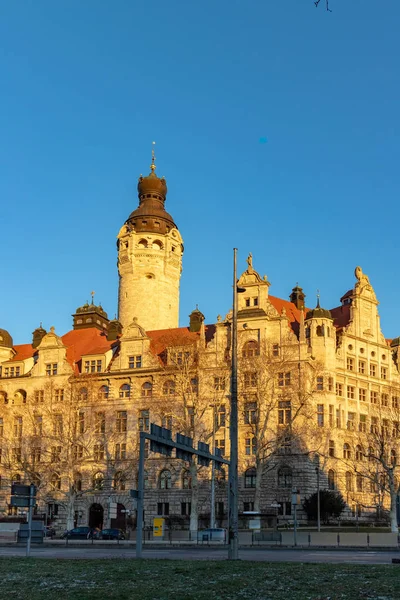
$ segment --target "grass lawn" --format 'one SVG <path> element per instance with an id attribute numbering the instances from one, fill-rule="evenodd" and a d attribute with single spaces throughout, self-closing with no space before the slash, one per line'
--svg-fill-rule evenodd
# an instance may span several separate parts
<path id="1" fill-rule="evenodd" d="M 5 558 L 0 560 L 0 598 L 6 600 L 20 599 L 33 600 L 61 600 L 73 598 L 77 600 L 127 599 L 132 600 L 229 600 L 233 599 L 274 600 L 398 600 L 400 596 L 400 565 L 373 566 L 276 563 L 211 561 L 119 560 L 58 560 Z"/>

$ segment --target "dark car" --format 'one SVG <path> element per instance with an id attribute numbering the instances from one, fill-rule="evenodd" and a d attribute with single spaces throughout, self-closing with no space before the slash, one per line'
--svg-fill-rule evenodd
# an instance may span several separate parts
<path id="1" fill-rule="evenodd" d="M 82 527 L 77 527 L 70 530 L 64 532 L 61 537 L 65 539 L 65 538 L 72 539 L 90 539 L 96 537 L 96 533 L 94 529 L 87 526 L 80 526 Z"/>
<path id="2" fill-rule="evenodd" d="M 113 528 L 109 529 L 103 529 L 99 534 L 99 539 L 108 540 L 125 540 L 125 533 L 120 529 Z"/>

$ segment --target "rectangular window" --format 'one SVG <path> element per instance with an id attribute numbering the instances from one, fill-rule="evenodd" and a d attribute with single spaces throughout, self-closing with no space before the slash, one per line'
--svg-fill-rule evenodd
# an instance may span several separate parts
<path id="1" fill-rule="evenodd" d="M 367 416 L 364 414 L 360 414 L 359 419 L 359 431 L 364 433 L 366 432 L 366 428 Z"/>
<path id="2" fill-rule="evenodd" d="M 278 386 L 282 387 L 289 386 L 291 383 L 291 372 L 282 372 L 278 374 Z"/>
<path id="3" fill-rule="evenodd" d="M 366 369 L 366 365 L 365 361 L 361 360 L 359 360 L 359 366 L 358 370 L 360 374 L 365 374 Z"/>
<path id="4" fill-rule="evenodd" d="M 14 419 L 13 435 L 17 438 L 21 438 L 22 437 L 23 419 L 21 416 L 15 416 Z"/>
<path id="5" fill-rule="evenodd" d="M 16 367 L 12 366 L 14 367 L 5 367 L 4 370 L 4 377 L 19 377 L 20 375 L 20 366 Z"/>
<path id="6" fill-rule="evenodd" d="M 0 419 L 0 437 L 3 437 L 4 433 L 4 422 L 2 416 Z"/>
<path id="7" fill-rule="evenodd" d="M 370 398 L 371 404 L 378 404 L 378 392 L 376 391 L 371 391 L 370 394 Z"/>
<path id="8" fill-rule="evenodd" d="M 291 421 L 291 402 L 290 400 L 288 401 L 279 401 L 278 404 L 278 421 L 279 425 L 286 425 L 290 423 Z"/>
<path id="9" fill-rule="evenodd" d="M 334 381 L 333 377 L 329 377 L 328 380 L 328 391 L 332 392 L 334 388 Z"/>
<path id="10" fill-rule="evenodd" d="M 44 402 L 44 390 L 35 390 L 34 395 L 34 399 L 36 403 Z"/>
<path id="11" fill-rule="evenodd" d="M 355 387 L 353 386 L 347 386 L 347 398 L 350 399 L 355 399 Z"/>
<path id="12" fill-rule="evenodd" d="M 393 421 L 393 425 L 392 434 L 393 438 L 397 438 L 399 437 L 400 429 L 400 425 L 398 421 Z"/>
<path id="13" fill-rule="evenodd" d="M 41 448 L 39 447 L 33 447 L 31 451 L 31 461 L 33 465 L 34 465 L 41 462 Z"/>
<path id="14" fill-rule="evenodd" d="M 116 420 L 116 432 L 119 433 L 125 433 L 127 430 L 127 411 L 117 411 Z"/>
<path id="15" fill-rule="evenodd" d="M 181 502 L 181 515 L 184 516 L 190 516 L 191 512 L 191 503 L 189 502 Z"/>
<path id="16" fill-rule="evenodd" d="M 195 409 L 192 407 L 188 407 L 187 411 L 188 415 L 189 424 L 190 428 L 194 428 L 195 422 Z"/>
<path id="17" fill-rule="evenodd" d="M 215 442 L 215 447 L 219 449 L 221 451 L 221 455 L 224 456 L 225 454 L 225 439 L 216 439 Z"/>
<path id="18" fill-rule="evenodd" d="M 22 455 L 22 451 L 20 447 L 16 447 L 12 448 L 12 461 L 15 462 L 21 462 Z"/>
<path id="19" fill-rule="evenodd" d="M 253 301 L 253 306 L 258 306 L 258 298 L 254 298 Z"/>
<path id="20" fill-rule="evenodd" d="M 347 363 L 346 361 L 347 366 L 347 370 L 352 371 L 354 370 L 354 359 L 349 357 L 347 357 Z"/>
<path id="21" fill-rule="evenodd" d="M 381 396 L 381 402 L 382 406 L 387 407 L 388 407 L 389 403 L 389 397 L 387 393 L 382 393 Z"/>
<path id="22" fill-rule="evenodd" d="M 105 433 L 106 420 L 105 416 L 105 412 L 97 412 L 95 415 L 95 433 Z"/>
<path id="23" fill-rule="evenodd" d="M 337 428 L 341 428 L 341 422 L 340 409 L 336 409 L 336 426 Z"/>
<path id="24" fill-rule="evenodd" d="M 256 387 L 257 385 L 257 373 L 255 372 L 246 372 L 244 375 L 244 385 L 246 388 L 249 387 Z"/>
<path id="25" fill-rule="evenodd" d="M 247 424 L 255 424 L 257 421 L 257 403 L 255 402 L 246 402 L 244 406 L 244 423 Z"/>
<path id="26" fill-rule="evenodd" d="M 126 458 L 126 443 L 117 443 L 115 446 L 115 460 L 125 460 Z"/>
<path id="27" fill-rule="evenodd" d="M 350 430 L 354 430 L 355 428 L 355 418 L 356 416 L 354 412 L 348 412 L 347 429 Z"/>
<path id="28" fill-rule="evenodd" d="M 131 369 L 137 369 L 142 367 L 142 357 L 141 355 L 137 355 L 135 356 L 130 356 L 128 359 L 128 368 Z"/>
<path id="29" fill-rule="evenodd" d="M 53 375 L 57 375 L 58 369 L 58 363 L 49 363 L 45 365 L 46 371 L 46 375 L 49 376 Z"/>
<path id="30" fill-rule="evenodd" d="M 387 419 L 383 419 L 381 429 L 382 436 L 383 438 L 387 438 L 389 433 L 389 422 Z"/>
<path id="31" fill-rule="evenodd" d="M 275 357 L 279 357 L 279 344 L 274 344 L 272 347 L 272 355 Z"/>
<path id="32" fill-rule="evenodd" d="M 53 417 L 53 436 L 62 435 L 63 431 L 63 416 L 60 414 L 55 414 Z"/>
<path id="33" fill-rule="evenodd" d="M 250 298 L 246 298 L 245 301 L 245 305 L 246 307 L 250 307 Z"/>
<path id="34" fill-rule="evenodd" d="M 322 404 L 318 404 L 317 407 L 317 423 L 319 427 L 323 427 L 324 425 L 324 405 Z"/>
<path id="35" fill-rule="evenodd" d="M 93 455 L 94 461 L 100 461 L 104 460 L 104 453 L 105 455 L 104 445 L 102 444 L 95 444 L 94 447 Z"/>
<path id="36" fill-rule="evenodd" d="M 378 418 L 376 417 L 371 417 L 371 421 L 370 432 L 373 434 L 377 434 L 379 430 L 378 429 Z"/>
<path id="37" fill-rule="evenodd" d="M 143 431 L 148 432 L 149 430 L 149 410 L 140 410 L 139 412 L 139 416 L 138 423 L 139 431 Z"/>
<path id="38" fill-rule="evenodd" d="M 60 446 L 53 446 L 51 449 L 51 462 L 59 462 L 61 461 L 61 457 L 62 447 Z"/>
<path id="39" fill-rule="evenodd" d="M 216 414 L 216 428 L 223 427 L 225 427 L 226 423 L 226 409 L 225 404 L 218 406 L 218 410 Z"/>
<path id="40" fill-rule="evenodd" d="M 316 387 L 317 391 L 323 391 L 324 387 L 324 378 L 322 376 L 318 376 L 317 378 L 317 382 Z"/>
<path id="41" fill-rule="evenodd" d="M 359 388 L 359 400 L 365 402 L 366 400 L 366 394 L 367 390 L 363 388 Z"/>
<path id="42" fill-rule="evenodd" d="M 399 398 L 396 396 L 392 396 L 392 407 L 397 409 L 398 407 L 399 409 Z"/>
<path id="43" fill-rule="evenodd" d="M 172 415 L 164 415 L 162 418 L 162 427 L 167 429 L 172 430 L 173 423 L 173 419 Z"/>
<path id="44" fill-rule="evenodd" d="M 387 368 L 385 367 L 381 367 L 381 378 L 385 380 L 387 379 Z"/>
<path id="45" fill-rule="evenodd" d="M 101 372 L 102 370 L 102 360 L 100 359 L 99 358 L 96 362 L 96 370 L 97 372 Z"/>
<path id="46" fill-rule="evenodd" d="M 243 502 L 243 511 L 246 512 L 253 512 L 254 510 L 254 501 Z"/>
<path id="47" fill-rule="evenodd" d="M 43 430 L 43 417 L 39 415 L 35 415 L 34 420 L 34 435 L 37 436 L 42 436 Z"/>
<path id="48" fill-rule="evenodd" d="M 370 366 L 370 376 L 372 377 L 376 377 L 376 365 L 371 363 Z"/>
<path id="49" fill-rule="evenodd" d="M 334 407 L 333 405 L 329 405 L 329 426 L 333 428 L 334 426 Z"/>
<path id="50" fill-rule="evenodd" d="M 224 391 L 225 389 L 225 378 L 221 377 L 214 377 L 214 389 L 217 391 Z"/>
<path id="51" fill-rule="evenodd" d="M 168 516 L 169 514 L 169 503 L 167 502 L 159 502 L 157 506 L 157 514 L 163 516 L 161 515 Z"/>
<path id="52" fill-rule="evenodd" d="M 343 397 L 343 384 L 341 383 L 336 383 L 336 395 L 340 397 Z"/>
<path id="53" fill-rule="evenodd" d="M 83 434 L 85 431 L 85 413 L 81 411 L 81 412 L 78 413 L 77 418 L 77 433 L 79 434 Z"/>
<path id="54" fill-rule="evenodd" d="M 253 436 L 245 439 L 245 454 L 248 456 L 255 455 L 256 453 L 256 438 Z"/>
<path id="55" fill-rule="evenodd" d="M 64 389 L 55 389 L 55 401 L 58 402 L 62 402 L 64 399 Z"/>
<path id="56" fill-rule="evenodd" d="M 80 444 L 75 444 L 72 449 L 73 451 L 73 460 L 75 461 L 80 460 L 83 458 L 84 450 L 83 446 Z"/>
<path id="57" fill-rule="evenodd" d="M 329 440 L 329 455 L 330 457 L 334 457 L 335 455 L 335 444 L 333 440 Z"/>

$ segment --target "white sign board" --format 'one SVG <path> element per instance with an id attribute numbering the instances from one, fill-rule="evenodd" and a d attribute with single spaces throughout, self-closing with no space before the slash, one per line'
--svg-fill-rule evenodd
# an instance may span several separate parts
<path id="1" fill-rule="evenodd" d="M 249 522 L 249 529 L 254 530 L 260 530 L 261 528 L 261 522 L 260 518 L 255 518 L 257 519 L 250 519 Z"/>

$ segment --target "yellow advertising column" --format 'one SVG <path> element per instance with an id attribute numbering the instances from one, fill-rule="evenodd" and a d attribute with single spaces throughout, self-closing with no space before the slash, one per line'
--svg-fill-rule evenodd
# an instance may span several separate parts
<path id="1" fill-rule="evenodd" d="M 164 526 L 165 520 L 162 518 L 154 518 L 153 521 L 153 537 L 163 537 L 164 533 Z"/>

